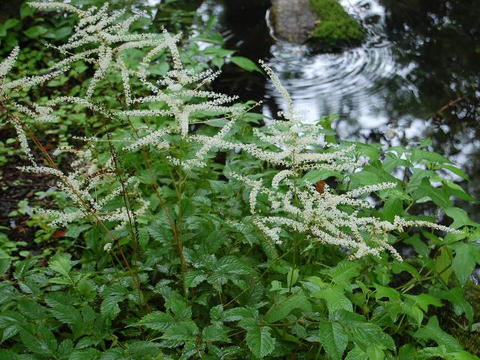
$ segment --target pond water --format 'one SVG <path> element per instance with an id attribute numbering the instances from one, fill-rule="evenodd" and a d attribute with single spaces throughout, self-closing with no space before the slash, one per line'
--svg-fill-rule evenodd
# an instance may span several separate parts
<path id="1" fill-rule="evenodd" d="M 433 149 L 445 155 L 461 166 L 472 179 L 466 186 L 473 196 L 480 198 L 480 27 L 478 21 L 480 17 L 480 1 L 410 0 L 340 0 L 345 9 L 360 21 L 368 31 L 367 39 L 362 46 L 346 50 L 340 53 L 312 54 L 306 46 L 290 44 L 273 38 L 264 9 L 257 10 L 247 9 L 243 14 L 238 8 L 232 9 L 228 1 L 206 0 L 199 9 L 204 15 L 215 14 L 221 18 L 218 27 L 227 41 L 226 47 L 253 60 L 264 59 L 279 76 L 293 98 L 296 110 L 308 121 L 316 121 L 322 116 L 338 114 L 334 127 L 341 138 L 413 146 L 426 137 L 431 137 Z M 270 82 L 262 80 L 258 75 L 241 72 L 235 67 L 227 67 L 222 78 L 216 84 L 219 90 L 232 93 L 240 93 L 246 99 L 267 99 L 262 111 L 269 116 L 284 108 L 283 100 L 274 90 Z M 480 219 L 480 207 L 477 203 L 469 205 L 474 218 Z"/>

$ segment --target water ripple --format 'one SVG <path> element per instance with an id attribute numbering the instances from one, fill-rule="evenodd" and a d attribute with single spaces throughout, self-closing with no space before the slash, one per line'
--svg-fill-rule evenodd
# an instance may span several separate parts
<path id="1" fill-rule="evenodd" d="M 272 46 L 269 64 L 278 75 L 294 100 L 296 109 L 303 114 L 308 122 L 315 121 L 321 116 L 337 113 L 341 118 L 356 116 L 357 126 L 350 121 L 350 128 L 372 128 L 387 124 L 388 116 L 380 112 L 386 101 L 386 86 L 392 81 L 404 88 L 410 88 L 414 93 L 415 87 L 406 79 L 410 69 L 403 68 L 396 62 L 393 45 L 385 38 L 385 10 L 377 1 L 353 0 L 341 0 L 342 4 L 348 12 L 361 21 L 367 29 L 367 39 L 362 46 L 334 54 L 322 54 L 310 55 L 307 47 L 278 41 Z M 267 83 L 267 94 L 283 107 L 283 103 L 270 83 Z M 339 134 L 347 137 L 351 134 Z"/>

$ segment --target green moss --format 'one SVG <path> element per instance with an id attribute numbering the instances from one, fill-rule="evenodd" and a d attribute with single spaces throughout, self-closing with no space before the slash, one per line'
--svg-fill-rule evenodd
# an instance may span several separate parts
<path id="1" fill-rule="evenodd" d="M 314 43 L 323 48 L 331 50 L 339 49 L 346 46 L 357 45 L 361 43 L 365 37 L 365 30 L 355 19 L 350 16 L 336 0 L 310 0 L 310 6 L 316 13 L 318 17 L 318 24 L 314 30 L 312 36 Z"/>

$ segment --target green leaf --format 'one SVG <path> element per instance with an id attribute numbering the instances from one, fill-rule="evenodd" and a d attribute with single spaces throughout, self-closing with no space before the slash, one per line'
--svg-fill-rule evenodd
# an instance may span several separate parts
<path id="1" fill-rule="evenodd" d="M 23 328 L 19 330 L 21 340 L 25 347 L 34 353 L 41 355 L 54 357 L 56 355 L 57 347 L 57 342 L 54 336 L 51 331 L 46 328 L 40 327 L 36 329 L 36 333 L 34 334 L 28 330 Z"/>
<path id="2" fill-rule="evenodd" d="M 113 286 L 105 289 L 102 294 L 104 298 L 101 304 L 100 309 L 102 315 L 107 318 L 112 320 L 116 318 L 120 312 L 120 308 L 118 304 L 120 302 L 125 298 L 126 294 L 126 289 L 121 286 Z"/>
<path id="3" fill-rule="evenodd" d="M 472 274 L 474 270 L 476 265 L 476 261 L 475 254 L 478 250 L 478 246 L 476 244 L 464 243 L 459 243 L 454 246 L 455 254 L 452 265 L 454 271 L 457 278 L 463 287 Z"/>
<path id="4" fill-rule="evenodd" d="M 56 29 L 53 31 L 51 36 L 46 36 L 49 37 L 50 37 L 56 40 L 60 40 L 64 39 L 69 36 L 72 32 L 72 27 L 68 26 L 67 26 Z"/>
<path id="5" fill-rule="evenodd" d="M 435 269 L 438 275 L 442 279 L 444 283 L 448 283 L 448 281 L 453 271 L 452 264 L 452 252 L 451 248 L 445 246 L 440 249 L 440 253 L 435 259 Z"/>
<path id="6" fill-rule="evenodd" d="M 338 360 L 342 359 L 343 354 L 347 346 L 348 342 L 348 336 L 345 332 L 343 328 L 339 323 L 322 320 L 319 324 L 319 342 L 324 348 L 328 356 L 333 359 Z"/>
<path id="7" fill-rule="evenodd" d="M 69 277 L 70 270 L 72 269 L 73 265 L 70 254 L 64 254 L 58 253 L 50 260 L 49 265 L 50 269 L 64 276 L 65 277 Z"/>
<path id="8" fill-rule="evenodd" d="M 240 308 L 236 308 L 225 310 L 224 313 L 223 320 L 226 322 L 242 321 L 248 319 L 257 319 L 258 317 L 258 310 L 253 308 L 239 307 Z"/>
<path id="9" fill-rule="evenodd" d="M 83 321 L 82 317 L 80 313 L 77 309 L 72 306 L 64 305 L 58 305 L 50 310 L 54 316 L 56 318 L 63 323 L 67 324 L 71 327 L 81 327 Z"/>
<path id="10" fill-rule="evenodd" d="M 344 288 L 350 288 L 350 284 L 352 283 L 352 279 L 360 275 L 359 271 L 360 267 L 359 263 L 354 262 L 350 261 L 342 261 L 334 267 L 324 272 L 331 277 L 333 282 L 340 286 Z"/>
<path id="11" fill-rule="evenodd" d="M 457 184 L 450 180 L 444 179 L 442 181 L 443 185 L 442 189 L 446 192 L 449 197 L 453 196 L 463 200 L 472 202 L 477 200 L 466 192 L 461 186 Z"/>
<path id="12" fill-rule="evenodd" d="M 287 275 L 287 279 L 286 277 L 287 283 L 287 287 L 290 288 L 294 285 L 295 285 L 299 277 L 299 269 L 291 267 Z"/>
<path id="13" fill-rule="evenodd" d="M 350 327 L 349 331 L 355 343 L 360 347 L 365 350 L 369 348 L 373 344 L 381 348 L 391 349 L 391 350 L 395 349 L 395 345 L 393 340 L 388 334 L 384 333 L 382 329 L 377 325 L 373 323 L 366 323 L 355 323 Z"/>
<path id="14" fill-rule="evenodd" d="M 415 200 L 420 200 L 420 203 L 424 199 L 429 199 L 433 201 L 437 205 L 445 209 L 451 207 L 452 205 L 448 197 L 442 189 L 431 186 L 430 182 L 427 178 L 423 178 L 421 183 L 419 187 L 414 191 L 412 195 Z"/>
<path id="15" fill-rule="evenodd" d="M 220 57 L 226 57 L 233 54 L 236 51 L 228 50 L 224 49 L 217 46 L 209 46 L 207 47 L 200 52 L 203 54 L 210 55 L 214 55 Z"/>
<path id="16" fill-rule="evenodd" d="M 168 341 L 169 347 L 173 344 L 179 344 L 175 346 L 177 346 L 186 342 L 192 341 L 196 341 L 199 333 L 198 327 L 192 320 L 188 321 L 179 322 L 167 329 L 161 338 Z"/>
<path id="17" fill-rule="evenodd" d="M 23 32 L 28 37 L 34 39 L 35 39 L 43 35 L 48 32 L 48 29 L 46 27 L 38 25 L 31 27 Z"/>
<path id="18" fill-rule="evenodd" d="M 405 243 L 412 246 L 417 253 L 421 256 L 425 258 L 428 258 L 429 254 L 429 249 L 426 243 L 421 239 L 419 234 L 417 233 L 412 236 L 406 239 Z"/>
<path id="19" fill-rule="evenodd" d="M 480 225 L 470 219 L 466 211 L 457 207 L 451 207 L 444 209 L 445 213 L 451 218 L 455 221 L 449 226 L 455 229 L 457 229 L 464 226 L 470 226 L 479 227 Z"/>
<path id="20" fill-rule="evenodd" d="M 200 270 L 191 270 L 186 274 L 185 275 L 185 284 L 187 288 L 194 288 L 200 284 L 202 282 L 207 279 L 207 276 Z"/>
<path id="21" fill-rule="evenodd" d="M 30 298 L 31 299 L 26 298 L 19 300 L 17 305 L 19 310 L 21 314 L 31 319 L 36 321 L 41 320 L 48 318 L 48 312 L 46 308 Z"/>
<path id="22" fill-rule="evenodd" d="M 386 349 L 395 350 L 395 344 L 392 338 L 387 334 L 377 325 L 371 322 L 366 322 L 361 315 L 351 312 L 340 310 L 332 317 L 341 323 L 351 339 L 364 351 L 367 351 L 368 347 L 375 346 L 380 349 Z"/>
<path id="23" fill-rule="evenodd" d="M 416 338 L 422 340 L 431 340 L 435 341 L 439 345 L 444 345 L 448 351 L 459 351 L 463 349 L 459 344 L 455 338 L 445 332 L 440 328 L 438 320 L 436 316 L 434 316 L 429 319 L 428 324 L 418 330 L 412 335 Z"/>
<path id="24" fill-rule="evenodd" d="M 411 160 L 413 162 L 430 162 L 443 164 L 445 163 L 447 164 L 451 164 L 452 162 L 446 158 L 437 153 L 428 151 L 422 150 L 415 148 L 412 153 Z"/>
<path id="25" fill-rule="evenodd" d="M 165 303 L 165 307 L 173 313 L 177 319 L 186 320 L 191 318 L 192 311 L 185 298 L 184 298 L 179 294 L 173 291 L 168 297 Z"/>
<path id="26" fill-rule="evenodd" d="M 303 179 L 306 183 L 311 184 L 315 183 L 321 180 L 324 180 L 330 177 L 341 178 L 343 178 L 343 174 L 337 171 L 324 169 L 320 169 L 318 170 L 312 170 L 308 172 L 308 173 L 304 175 Z"/>
<path id="27" fill-rule="evenodd" d="M 33 6 L 28 5 L 28 2 L 23 2 L 20 9 L 20 15 L 21 19 L 25 19 L 23 18 L 33 15 L 35 12 L 35 8 L 31 7 Z"/>
<path id="28" fill-rule="evenodd" d="M 401 182 L 396 178 L 382 169 L 377 168 L 373 166 L 369 165 L 364 167 L 362 171 L 354 173 L 350 175 L 351 183 L 351 188 L 353 189 L 368 185 L 372 185 L 377 184 L 383 182 L 390 182 L 400 184 Z M 387 194 L 391 193 L 394 189 L 390 189 L 377 192 L 382 197 L 384 196 L 381 194 Z M 397 197 L 401 195 L 402 193 L 398 191 L 394 191 Z"/>
<path id="29" fill-rule="evenodd" d="M 342 309 L 348 311 L 353 311 L 353 306 L 350 300 L 345 296 L 344 292 L 336 288 L 326 288 L 315 292 L 311 295 L 317 298 L 323 299 L 326 301 L 328 310 L 330 314 Z"/>
<path id="30" fill-rule="evenodd" d="M 11 19 L 7 19 L 3 24 L 2 22 L 1 26 L 4 30 L 8 30 L 14 27 L 19 24 L 20 24 L 20 22 L 19 20 L 14 18 L 9 18 Z"/>
<path id="31" fill-rule="evenodd" d="M 249 348 L 252 352 L 255 357 L 259 358 L 263 358 L 268 355 L 274 350 L 275 346 L 275 339 L 271 335 L 271 329 L 265 326 L 261 327 L 257 325 L 248 330 L 246 336 L 246 341 Z"/>
<path id="32" fill-rule="evenodd" d="M 428 307 L 431 305 L 436 307 L 440 307 L 443 305 L 441 301 L 436 297 L 428 294 L 424 294 L 416 295 L 404 294 L 406 295 L 402 295 L 406 298 L 409 299 L 419 306 L 425 313 L 428 312 Z"/>
<path id="33" fill-rule="evenodd" d="M 394 288 L 382 286 L 377 284 L 374 284 L 375 289 L 376 289 L 375 293 L 375 297 L 378 301 L 379 300 L 383 298 L 387 298 L 391 301 L 399 301 L 400 299 L 400 293 L 396 290 Z"/>
<path id="34" fill-rule="evenodd" d="M 300 291 L 286 298 L 281 300 L 273 305 L 267 312 L 264 318 L 264 320 L 270 323 L 273 323 L 286 318 L 292 311 L 298 309 L 307 312 L 313 311 L 311 305 L 303 291 Z"/>
<path id="35" fill-rule="evenodd" d="M 357 346 L 355 346 L 347 355 L 345 359 L 346 360 L 372 360 L 362 349 Z"/>
<path id="36" fill-rule="evenodd" d="M 93 348 L 87 348 L 89 349 L 75 350 L 73 351 L 68 359 L 71 360 L 83 360 L 87 359 L 91 360 L 95 360 L 99 358 L 101 354 L 99 351 Z"/>
<path id="37" fill-rule="evenodd" d="M 455 174 L 459 176 L 468 181 L 470 181 L 469 177 L 468 176 L 465 172 L 458 168 L 452 165 L 448 165 L 444 164 L 439 167 L 439 168 L 443 168 L 449 170 Z"/>
<path id="38" fill-rule="evenodd" d="M 166 331 L 170 327 L 176 323 L 176 320 L 169 314 L 160 311 L 156 311 L 151 313 L 144 316 L 137 324 L 139 326 L 144 326 L 151 329 L 159 331 Z"/>
<path id="39" fill-rule="evenodd" d="M 210 325 L 203 329 L 202 335 L 202 339 L 205 341 L 214 342 L 230 342 L 229 338 L 228 337 L 228 328 L 224 326 L 220 325 Z"/>
<path id="40" fill-rule="evenodd" d="M 261 70 L 254 62 L 249 59 L 244 57 L 235 56 L 230 58 L 231 62 L 232 62 L 241 68 L 245 70 L 250 72 L 255 71 L 259 72 L 263 74 Z"/>
<path id="41" fill-rule="evenodd" d="M 432 291 L 432 294 L 437 297 L 443 299 L 448 300 L 453 306 L 454 311 L 456 315 L 460 316 L 461 314 L 465 314 L 465 316 L 470 323 L 473 321 L 474 312 L 472 307 L 469 302 L 465 298 L 464 293 L 464 289 L 460 287 L 455 288 L 443 291 Z"/>

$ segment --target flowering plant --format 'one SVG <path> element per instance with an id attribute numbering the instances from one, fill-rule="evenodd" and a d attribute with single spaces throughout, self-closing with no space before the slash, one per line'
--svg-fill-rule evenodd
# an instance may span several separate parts
<path id="1" fill-rule="evenodd" d="M 451 202 L 451 196 L 468 197 L 458 185 L 439 175 L 442 168 L 463 174 L 447 160 L 424 149 L 381 149 L 377 146 L 333 141 L 326 126 L 303 123 L 279 77 L 264 63 L 260 64 L 287 105 L 275 120 L 250 111 L 259 104 L 233 103 L 239 99 L 212 91 L 209 84 L 220 74 L 183 48 L 180 34 L 129 31 L 138 17 L 122 11 L 110 12 L 107 5 L 85 9 L 66 2 L 29 2 L 36 10 L 64 11 L 77 17 L 77 24 L 64 45 L 50 44 L 63 58 L 35 76 L 18 76 L 12 71 L 21 50 L 16 47 L 0 65 L 0 105 L 15 131 L 28 163 L 22 170 L 56 178 L 58 203 L 55 208 L 37 208 L 36 216 L 46 216 L 52 228 L 68 228 L 72 255 L 57 253 L 42 274 L 50 285 L 35 287 L 35 276 L 28 280 L 36 299 L 27 305 L 15 300 L 22 296 L 13 288 L 7 308 L 36 308 L 39 314 L 49 311 L 40 333 L 25 317 L 0 317 L 1 341 L 19 341 L 38 358 L 152 358 L 163 355 L 184 358 L 225 358 L 241 356 L 246 348 L 250 358 L 284 357 L 301 349 L 307 358 L 327 357 L 340 360 L 348 350 L 347 358 L 390 358 L 411 352 L 397 335 L 397 322 L 415 338 L 414 352 L 432 340 L 440 346 L 434 350 L 419 352 L 423 356 L 467 356 L 460 345 L 443 332 L 435 315 L 423 324 L 430 307 L 442 307 L 442 300 L 453 302 L 456 314 L 473 324 L 473 312 L 463 297 L 463 288 L 480 258 L 476 242 L 479 226 Z M 62 132 L 62 124 L 81 115 L 87 119 L 85 133 L 64 136 L 54 149 L 47 149 L 40 139 L 41 130 Z M 433 202 L 443 210 L 438 214 L 408 213 L 417 203 Z M 411 277 L 394 290 L 390 273 L 408 272 Z M 62 332 L 65 323 L 73 333 L 60 345 L 54 337 Z M 28 90 L 45 85 L 55 89 L 37 97 Z M 418 256 L 411 260 L 401 250 L 404 243 L 410 244 Z M 80 65 L 89 76 L 78 82 L 76 70 Z M 451 227 L 440 223 L 444 214 L 455 220 Z M 425 269 L 432 285 L 427 289 L 420 273 Z M 403 179 L 391 175 L 401 167 L 406 168 Z M 426 293 L 409 293 L 417 285 Z M 432 185 L 429 178 L 442 184 L 442 190 Z M 261 117 L 264 126 L 251 126 Z M 72 249 L 86 247 L 80 255 Z M 63 299 L 69 293 L 74 300 Z"/>

